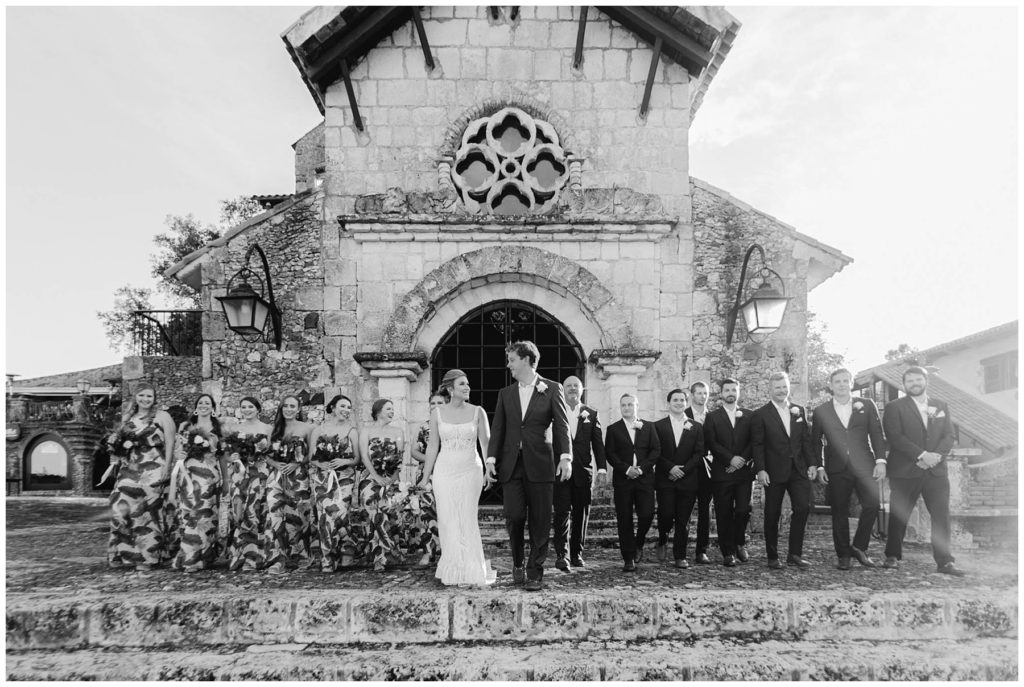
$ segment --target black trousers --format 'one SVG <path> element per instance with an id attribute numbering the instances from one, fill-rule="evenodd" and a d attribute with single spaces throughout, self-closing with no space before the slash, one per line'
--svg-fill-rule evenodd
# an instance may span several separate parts
<path id="1" fill-rule="evenodd" d="M 502 484 L 504 513 L 506 520 L 513 560 L 515 567 L 524 567 L 528 579 L 543 579 L 543 566 L 549 544 L 552 519 L 553 482 L 533 482 L 528 479 L 523 469 L 522 457 L 520 453 L 510 480 Z M 529 524 L 530 553 L 529 560 L 525 560 L 524 528 Z"/>
<path id="2" fill-rule="evenodd" d="M 653 485 L 640 483 L 636 480 L 629 480 L 614 487 L 613 498 L 616 515 L 620 550 L 624 561 L 632 561 L 638 549 L 643 547 L 654 516 L 655 494 Z M 634 532 L 634 511 L 636 515 L 636 528 Z"/>
<path id="3" fill-rule="evenodd" d="M 937 476 L 927 471 L 922 477 L 908 479 L 890 478 L 890 511 L 888 535 L 885 553 L 886 557 L 902 558 L 902 544 L 909 517 L 919 497 L 923 496 L 925 505 L 931 518 L 931 540 L 934 560 L 939 567 L 956 560 L 951 552 L 950 535 L 949 497 L 950 488 L 947 475 Z"/>
<path id="4" fill-rule="evenodd" d="M 749 478 L 738 481 L 722 481 L 713 483 L 714 504 L 718 531 L 718 543 L 723 557 L 729 555 L 737 556 L 737 547 L 746 545 L 746 530 L 752 511 L 751 501 L 753 482 Z"/>
<path id="5" fill-rule="evenodd" d="M 788 549 L 788 556 L 802 556 L 803 539 L 810 508 L 811 492 L 809 479 L 795 470 L 788 481 L 780 483 L 773 481 L 765 489 L 764 522 L 764 530 L 766 553 L 768 559 L 778 559 L 778 533 L 784 495 L 789 493 L 792 509 L 792 515 L 789 534 Z"/>
<path id="6" fill-rule="evenodd" d="M 689 537 L 688 526 L 694 505 L 698 499 L 698 490 L 695 485 L 689 485 L 687 489 L 680 485 L 675 484 L 667 487 L 660 487 L 656 489 L 658 520 L 658 542 L 660 546 L 666 544 L 669 532 L 674 528 L 672 553 L 674 560 L 682 560 L 686 558 L 686 551 Z M 676 483 L 684 481 L 678 479 Z"/>
<path id="7" fill-rule="evenodd" d="M 709 546 L 710 536 L 711 506 L 713 499 L 713 482 L 707 474 L 703 459 L 699 467 L 697 510 L 696 554 L 706 553 Z"/>
<path id="8" fill-rule="evenodd" d="M 851 495 L 855 490 L 861 503 L 861 511 L 852 545 L 863 552 L 867 550 L 880 506 L 880 497 L 879 486 L 870 473 L 848 471 L 828 476 L 827 494 L 831 510 L 833 540 L 837 557 L 852 557 L 849 528 L 849 508 Z"/>
<path id="9" fill-rule="evenodd" d="M 573 557 L 581 556 L 585 547 L 587 526 L 592 498 L 592 491 L 590 485 L 582 486 L 576 484 L 571 479 L 563 482 L 555 482 L 553 495 L 554 509 L 554 549 L 558 557 L 566 557 L 568 544 L 568 554 Z"/>

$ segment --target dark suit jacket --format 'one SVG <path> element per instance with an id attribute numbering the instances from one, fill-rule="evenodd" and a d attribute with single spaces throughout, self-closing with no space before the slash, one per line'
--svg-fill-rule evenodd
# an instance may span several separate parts
<path id="1" fill-rule="evenodd" d="M 751 481 L 754 476 L 750 468 L 751 450 L 751 426 L 754 412 L 748 409 L 737 407 L 737 412 L 742 414 L 736 418 L 736 427 L 732 425 L 725 409 L 720 407 L 707 414 L 704 429 L 705 444 L 712 456 L 712 480 L 716 482 L 737 481 Z M 732 473 L 726 472 L 734 455 L 739 455 L 747 459 L 748 464 Z"/>
<path id="2" fill-rule="evenodd" d="M 562 386 L 554 381 L 538 376 L 524 417 L 522 413 L 517 382 L 500 390 L 492 425 L 487 456 L 494 456 L 499 480 L 502 484 L 510 480 L 520 448 L 522 449 L 523 467 L 527 479 L 532 482 L 554 482 L 556 473 L 556 464 L 561 453 L 571 454 L 571 442 L 568 429 L 566 405 Z M 544 392 L 538 389 L 542 382 L 545 387 Z M 550 436 L 546 433 L 549 426 L 552 430 Z"/>
<path id="3" fill-rule="evenodd" d="M 844 427 L 837 414 L 833 402 L 829 400 L 815 408 L 812 415 L 812 447 L 815 466 L 821 467 L 824 453 L 824 466 L 828 475 L 851 474 L 870 474 L 874 467 L 876 459 L 885 456 L 885 444 L 880 417 L 873 401 L 854 397 L 852 401 L 853 407 L 848 427 Z"/>
<path id="4" fill-rule="evenodd" d="M 699 479 L 706 484 L 711 478 L 711 459 L 705 444 L 705 452 L 702 457 L 703 463 L 701 466 L 703 472 L 699 475 Z M 696 421 L 692 407 L 688 406 L 684 411 L 686 416 L 692 420 Z M 708 412 L 706 409 L 705 414 L 705 423 L 706 421 Z M 697 423 L 701 426 L 703 435 L 703 423 Z"/>
<path id="5" fill-rule="evenodd" d="M 648 485 L 653 488 L 657 461 L 660 456 L 660 443 L 652 422 L 641 420 L 642 426 L 636 432 L 636 445 L 630 440 L 629 433 L 622 419 L 608 426 L 605 439 L 605 449 L 607 461 L 613 468 L 613 487 L 632 482 Z M 631 481 L 626 475 L 627 468 L 633 464 L 634 452 L 637 459 L 637 465 L 642 471 L 641 476 Z"/>
<path id="6" fill-rule="evenodd" d="M 771 401 L 754 412 L 751 425 L 752 454 L 755 472 L 766 470 L 772 483 L 783 483 L 792 478 L 807 479 L 807 467 L 815 464 L 811 447 L 811 434 L 806 411 L 803 407 L 790 403 L 790 434 L 787 435 L 784 425 L 772 402 Z M 798 409 L 793 415 L 792 408 Z"/>
<path id="7" fill-rule="evenodd" d="M 702 425 L 690 418 L 691 426 L 683 431 L 678 445 L 676 445 L 670 417 L 665 417 L 655 422 L 654 426 L 661 449 L 661 454 L 657 463 L 655 483 L 656 488 L 671 487 L 696 490 L 698 486 L 699 473 L 704 470 L 702 458 L 705 454 Z M 669 473 L 672 466 L 682 466 L 684 473 L 682 480 L 670 480 Z"/>
<path id="8" fill-rule="evenodd" d="M 579 417 L 577 424 L 576 433 L 572 440 L 573 467 L 571 480 L 574 485 L 581 487 L 591 487 L 593 480 L 593 470 L 591 464 L 592 455 L 599 469 L 607 469 L 604 444 L 602 437 L 601 426 L 596 409 L 581 404 L 580 411 L 581 416 L 585 412 L 588 417 Z"/>
<path id="9" fill-rule="evenodd" d="M 911 478 L 923 476 L 927 472 L 916 466 L 917 459 L 922 452 L 929 451 L 945 455 L 952 449 L 954 441 L 952 423 L 948 406 L 943 402 L 929 398 L 929 420 L 926 427 L 922 420 L 916 404 L 912 397 L 906 396 L 890 403 L 884 407 L 883 424 L 888 443 L 887 475 L 892 478 Z M 948 473 L 944 460 L 929 471 L 941 477 Z M 935 408 L 933 416 L 930 408 Z"/>

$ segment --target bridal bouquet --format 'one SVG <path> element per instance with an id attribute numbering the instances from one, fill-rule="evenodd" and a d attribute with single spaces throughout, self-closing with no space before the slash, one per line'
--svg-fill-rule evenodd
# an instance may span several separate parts
<path id="1" fill-rule="evenodd" d="M 164 445 L 163 436 L 156 425 L 148 425 L 137 432 L 132 430 L 129 423 L 125 423 L 107 438 L 108 449 L 111 455 L 118 458 L 128 458 L 134 450 L 145 451 L 152 447 L 158 447 Z"/>
<path id="2" fill-rule="evenodd" d="M 273 441 L 270 446 L 271 457 L 275 460 L 282 463 L 304 462 L 306 443 L 302 437 L 292 436 L 279 440 Z"/>
<path id="3" fill-rule="evenodd" d="M 238 453 L 243 462 L 249 460 L 256 454 L 265 450 L 269 447 L 269 442 L 265 434 L 259 433 L 232 432 L 224 437 L 221 442 L 224 450 L 228 455 Z"/>
<path id="4" fill-rule="evenodd" d="M 186 436 L 184 444 L 185 458 L 192 459 L 202 460 L 213 448 L 213 439 L 206 429 L 195 427 L 189 430 Z"/>
<path id="5" fill-rule="evenodd" d="M 340 439 L 337 435 L 331 436 L 321 435 L 317 440 L 312 458 L 315 461 L 324 462 L 328 462 L 341 457 L 342 453 L 340 446 Z"/>

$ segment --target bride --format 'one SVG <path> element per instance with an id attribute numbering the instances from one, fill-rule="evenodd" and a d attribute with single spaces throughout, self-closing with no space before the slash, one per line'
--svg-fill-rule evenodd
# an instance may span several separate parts
<path id="1" fill-rule="evenodd" d="M 482 408 L 469 403 L 470 386 L 466 375 L 460 370 L 450 370 L 444 376 L 438 392 L 450 399 L 448 404 L 434 409 L 430 416 L 429 439 L 420 487 L 425 487 L 433 477 L 441 555 L 435 575 L 444 585 L 488 585 L 495 581 L 496 574 L 484 556 L 478 521 L 478 502 L 484 483 L 484 472 L 477 446 L 487 447 L 489 439 L 489 426 Z"/>

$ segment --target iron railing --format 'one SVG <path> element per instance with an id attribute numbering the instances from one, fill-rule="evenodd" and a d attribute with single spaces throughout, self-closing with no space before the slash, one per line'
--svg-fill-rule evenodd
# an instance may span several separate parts
<path id="1" fill-rule="evenodd" d="M 31 422 L 65 422 L 74 420 L 73 402 L 69 400 L 47 400 L 45 401 L 26 401 L 23 407 L 24 420 Z"/>
<path id="2" fill-rule="evenodd" d="M 134 355 L 147 356 L 200 356 L 202 347 L 201 310 L 139 310 L 133 312 L 132 329 L 132 347 Z"/>

